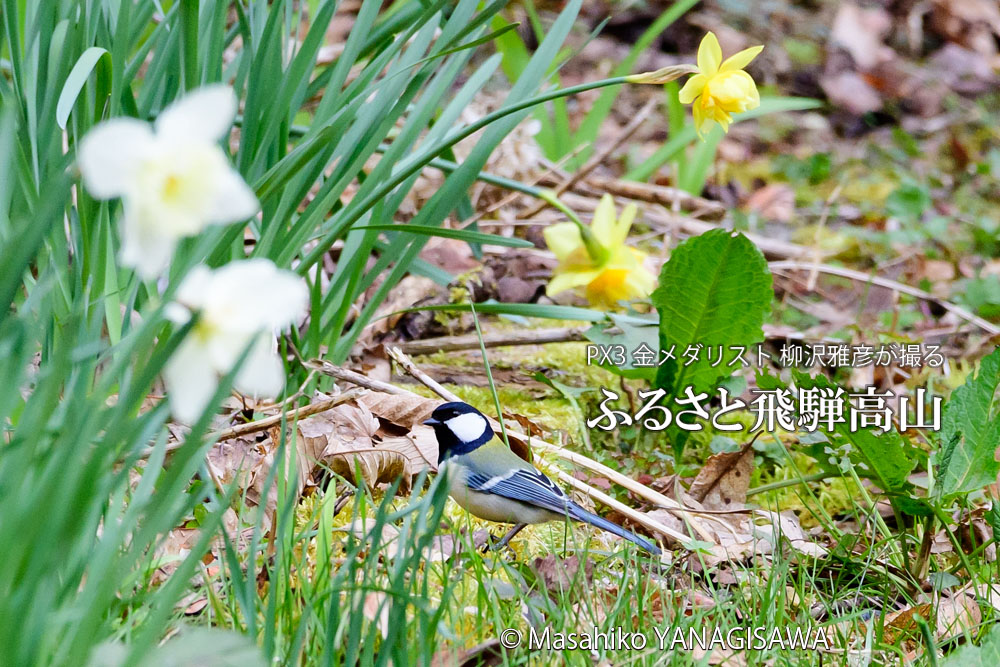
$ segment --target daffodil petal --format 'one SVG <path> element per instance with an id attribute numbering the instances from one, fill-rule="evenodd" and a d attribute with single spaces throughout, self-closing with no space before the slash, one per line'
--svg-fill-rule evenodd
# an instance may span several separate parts
<path id="1" fill-rule="evenodd" d="M 87 133 L 81 141 L 78 154 L 79 166 L 85 186 L 91 195 L 99 199 L 107 199 L 123 195 L 131 189 L 138 163 L 154 143 L 153 134 L 148 124 L 132 118 L 117 118 L 99 124 Z"/>
<path id="2" fill-rule="evenodd" d="M 626 280 L 629 296 L 628 298 L 644 298 L 650 295 L 655 289 L 657 285 L 656 276 L 643 265 L 640 262 L 640 266 L 630 272 Z"/>
<path id="3" fill-rule="evenodd" d="M 689 78 L 679 92 L 679 101 L 683 104 L 691 104 L 703 91 L 708 78 L 702 74 L 695 74 Z"/>
<path id="4" fill-rule="evenodd" d="M 188 94 L 166 108 L 159 116 L 156 122 L 157 134 L 168 142 L 179 142 L 192 143 L 205 142 L 214 143 L 226 136 L 231 126 L 237 110 L 238 102 L 235 94 L 230 87 L 220 84 L 215 84 L 201 88 Z"/>
<path id="5" fill-rule="evenodd" d="M 602 269 L 594 269 L 592 270 L 570 271 L 557 272 L 549 282 L 546 289 L 546 295 L 553 296 L 567 290 L 588 284 L 601 274 Z"/>
<path id="6" fill-rule="evenodd" d="M 172 413 L 176 419 L 184 423 L 190 424 L 196 421 L 207 407 L 218 386 L 218 380 L 209 350 L 190 334 L 169 359 L 164 370 L 164 381 L 166 388 L 166 396 Z"/>
<path id="7" fill-rule="evenodd" d="M 207 327 L 207 340 L 205 344 L 210 353 L 213 366 L 217 373 L 222 375 L 230 372 L 237 363 L 244 352 L 253 341 L 256 332 L 249 333 L 229 327 L 227 322 L 223 320 L 222 314 L 207 309 L 202 313 L 203 319 L 195 328 L 202 326 Z"/>
<path id="8" fill-rule="evenodd" d="M 170 303 L 180 311 L 195 310 L 199 318 L 183 344 L 183 353 L 172 359 L 165 375 L 171 394 L 171 404 L 178 418 L 188 422 L 197 418 L 217 387 L 219 376 L 230 372 L 242 358 L 242 364 L 235 375 L 234 386 L 244 394 L 270 397 L 279 394 L 285 382 L 283 363 L 277 352 L 276 332 L 304 315 L 308 299 L 308 290 L 300 277 L 292 272 L 278 269 L 269 259 L 252 259 L 232 262 L 215 271 L 199 265 L 191 269 L 188 277 L 178 290 L 178 299 Z"/>
<path id="9" fill-rule="evenodd" d="M 702 40 L 699 46 L 697 57 L 697 64 L 701 74 L 710 77 L 717 73 L 722 61 L 722 52 L 717 37 L 713 32 L 709 31 Z"/>
<path id="10" fill-rule="evenodd" d="M 615 244 L 616 230 L 616 216 L 614 200 L 610 194 L 604 194 L 601 199 L 594 213 L 590 227 L 595 237 L 600 244 L 607 248 L 612 248 Z"/>
<path id="11" fill-rule="evenodd" d="M 175 296 L 176 301 L 191 309 L 200 309 L 203 305 L 211 283 L 212 271 L 204 265 L 200 264 L 193 267 L 188 271 Z"/>
<path id="12" fill-rule="evenodd" d="M 159 225 L 151 223 L 143 219 L 144 214 L 139 207 L 127 201 L 120 226 L 122 243 L 119 258 L 122 264 L 133 268 L 140 279 L 147 280 L 156 278 L 169 266 L 170 260 L 177 243 L 177 236 L 165 232 Z"/>
<path id="13" fill-rule="evenodd" d="M 272 270 L 265 280 L 258 279 L 252 283 L 254 299 L 259 310 L 263 324 L 272 330 L 283 329 L 296 322 L 306 311 L 308 304 L 308 289 L 301 277 L 291 271 L 280 271 L 272 266 Z M 257 277 L 266 275 L 262 270 Z"/>
<path id="14" fill-rule="evenodd" d="M 261 335 L 257 337 L 237 374 L 234 384 L 235 388 L 242 393 L 256 398 L 263 397 L 272 398 L 277 396 L 281 391 L 284 385 L 284 369 L 280 358 L 275 350 L 276 342 L 274 336 Z"/>
<path id="15" fill-rule="evenodd" d="M 256 214 L 260 209 L 260 205 L 254 193 L 246 183 L 238 172 L 228 166 L 217 174 L 216 185 L 212 193 L 212 199 L 205 217 L 212 223 L 223 224 L 247 219 Z"/>
<path id="16" fill-rule="evenodd" d="M 171 302 L 165 306 L 164 313 L 167 320 L 177 325 L 183 325 L 190 321 L 192 314 L 190 309 L 176 302 Z"/>
<path id="17" fill-rule="evenodd" d="M 758 55 L 759 55 L 765 47 L 761 45 L 745 49 L 735 54 L 722 62 L 719 68 L 720 72 L 726 72 L 740 70 L 744 68 Z"/>
<path id="18" fill-rule="evenodd" d="M 745 81 L 746 87 L 746 98 L 743 106 L 742 111 L 750 110 L 758 107 L 760 103 L 759 91 L 753 78 L 746 71 L 739 71 L 731 74 L 730 76 L 736 76 Z"/>
<path id="19" fill-rule="evenodd" d="M 578 249 L 582 246 L 582 239 L 578 228 L 574 222 L 564 222 L 550 225 L 543 229 L 543 236 L 547 246 L 560 262 L 564 261 Z"/>
<path id="20" fill-rule="evenodd" d="M 723 113 L 715 118 L 715 120 L 721 127 L 724 133 L 727 133 L 732 120 L 731 116 L 727 114 Z"/>
<path id="21" fill-rule="evenodd" d="M 623 245 L 625 241 L 637 215 L 638 207 L 633 203 L 626 206 L 618 220 L 615 227 L 615 235 L 610 246 Z"/>
<path id="22" fill-rule="evenodd" d="M 710 127 L 711 125 L 711 120 L 707 115 L 704 109 L 704 106 L 700 101 L 693 105 L 692 108 L 693 118 L 696 131 L 700 138 L 704 139 L 704 136 Z"/>
<path id="23" fill-rule="evenodd" d="M 299 276 L 291 272 L 278 270 L 270 260 L 259 258 L 228 263 L 214 272 L 212 283 L 204 302 L 205 311 L 220 314 L 216 317 L 231 331 L 252 334 L 263 329 L 272 331 L 284 328 L 291 324 L 305 312 L 308 302 L 308 289 Z"/>

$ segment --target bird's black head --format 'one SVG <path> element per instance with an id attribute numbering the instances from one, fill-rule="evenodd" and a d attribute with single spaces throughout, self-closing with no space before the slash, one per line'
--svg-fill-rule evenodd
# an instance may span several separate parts
<path id="1" fill-rule="evenodd" d="M 494 437 L 494 433 L 487 419 L 480 412 L 470 405 L 460 402 L 449 402 L 437 407 L 425 424 L 433 427 L 439 444 L 439 463 L 452 456 L 468 453 L 487 443 Z"/>

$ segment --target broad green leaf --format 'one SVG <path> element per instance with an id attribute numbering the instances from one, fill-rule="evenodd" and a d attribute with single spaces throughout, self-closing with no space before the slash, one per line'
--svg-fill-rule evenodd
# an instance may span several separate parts
<path id="1" fill-rule="evenodd" d="M 938 664 L 942 667 L 992 667 L 1000 663 L 1000 624 L 994 624 L 992 628 L 977 646 L 966 644 L 951 654 L 944 660 Z"/>
<path id="2" fill-rule="evenodd" d="M 914 449 L 894 428 L 884 433 L 867 428 L 852 431 L 849 422 L 836 424 L 834 432 L 851 445 L 851 460 L 857 464 L 855 469 L 859 476 L 871 479 L 884 491 L 890 493 L 902 490 L 908 486 L 908 476 L 917 463 Z M 820 375 L 812 377 L 805 373 L 796 371 L 792 374 L 799 389 L 817 387 L 835 389 L 836 385 L 824 376 Z M 847 395 L 844 396 L 844 415 L 848 414 Z"/>
<path id="3" fill-rule="evenodd" d="M 689 385 L 696 391 L 708 390 L 734 369 L 727 364 L 734 358 L 729 346 L 751 346 L 763 341 L 762 325 L 773 298 L 771 278 L 766 262 L 759 249 L 742 234 L 721 230 L 714 230 L 683 242 L 675 249 L 661 271 L 658 287 L 650 297 L 660 316 L 659 338 L 661 350 L 672 350 L 679 361 L 689 345 L 705 345 L 696 362 L 687 365 L 671 360 L 659 367 L 655 383 L 673 396 Z M 717 358 L 708 359 L 707 349 L 720 347 L 724 357 L 720 363 Z"/>
<path id="4" fill-rule="evenodd" d="M 1000 440 L 1000 419 L 995 409 L 997 387 L 1000 382 L 1000 348 L 981 361 L 978 372 L 953 392 L 943 411 L 941 429 L 939 434 L 940 454 L 939 489 L 945 495 L 966 493 L 980 489 L 996 480 L 1000 465 L 995 456 Z"/>
<path id="5" fill-rule="evenodd" d="M 987 522 L 994 531 L 994 536 L 1000 535 L 1000 501 L 993 499 L 991 507 L 985 514 L 984 517 Z"/>
<path id="6" fill-rule="evenodd" d="M 614 364 L 600 363 L 602 367 L 611 372 L 632 379 L 644 379 L 652 381 L 656 378 L 657 366 L 645 366 L 643 360 L 638 367 L 633 363 L 637 358 L 632 354 L 645 345 L 655 356 L 659 350 L 658 334 L 659 316 L 654 312 L 647 316 L 623 316 L 613 313 L 608 316 L 616 328 L 609 330 L 607 325 L 598 324 L 585 331 L 586 340 L 597 345 L 608 346 L 620 345 L 624 348 L 625 363 Z M 658 359 L 653 357 L 654 364 Z"/>

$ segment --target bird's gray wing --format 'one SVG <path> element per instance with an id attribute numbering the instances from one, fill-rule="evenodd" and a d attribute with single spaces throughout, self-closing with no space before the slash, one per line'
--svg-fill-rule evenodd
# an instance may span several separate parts
<path id="1" fill-rule="evenodd" d="M 470 473 L 466 480 L 470 489 L 481 492 L 490 493 L 545 509 L 557 514 L 566 515 L 578 521 L 582 521 L 631 541 L 654 554 L 660 554 L 660 549 L 649 541 L 636 535 L 622 527 L 584 509 L 569 499 L 563 491 L 544 475 L 533 468 L 527 469 L 522 468 L 501 475 L 493 476 L 482 473 Z"/>
<path id="2" fill-rule="evenodd" d="M 536 470 L 520 469 L 496 476 L 491 476 L 480 473 L 469 473 L 466 482 L 472 490 L 496 495 L 538 506 L 560 514 L 566 514 L 569 510 L 571 502 L 564 492 L 548 478 Z"/>

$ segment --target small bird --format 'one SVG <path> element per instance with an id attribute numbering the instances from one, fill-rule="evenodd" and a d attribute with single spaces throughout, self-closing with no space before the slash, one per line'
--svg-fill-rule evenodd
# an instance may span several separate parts
<path id="1" fill-rule="evenodd" d="M 439 472 L 447 474 L 450 495 L 459 505 L 477 517 L 491 521 L 516 525 L 496 547 L 501 548 L 526 525 L 569 518 L 589 524 L 628 540 L 654 554 L 661 554 L 660 549 L 650 542 L 586 510 L 574 502 L 545 475 L 512 452 L 495 434 L 485 416 L 467 403 L 449 402 L 437 407 L 425 424 L 433 427 L 439 444 Z"/>

